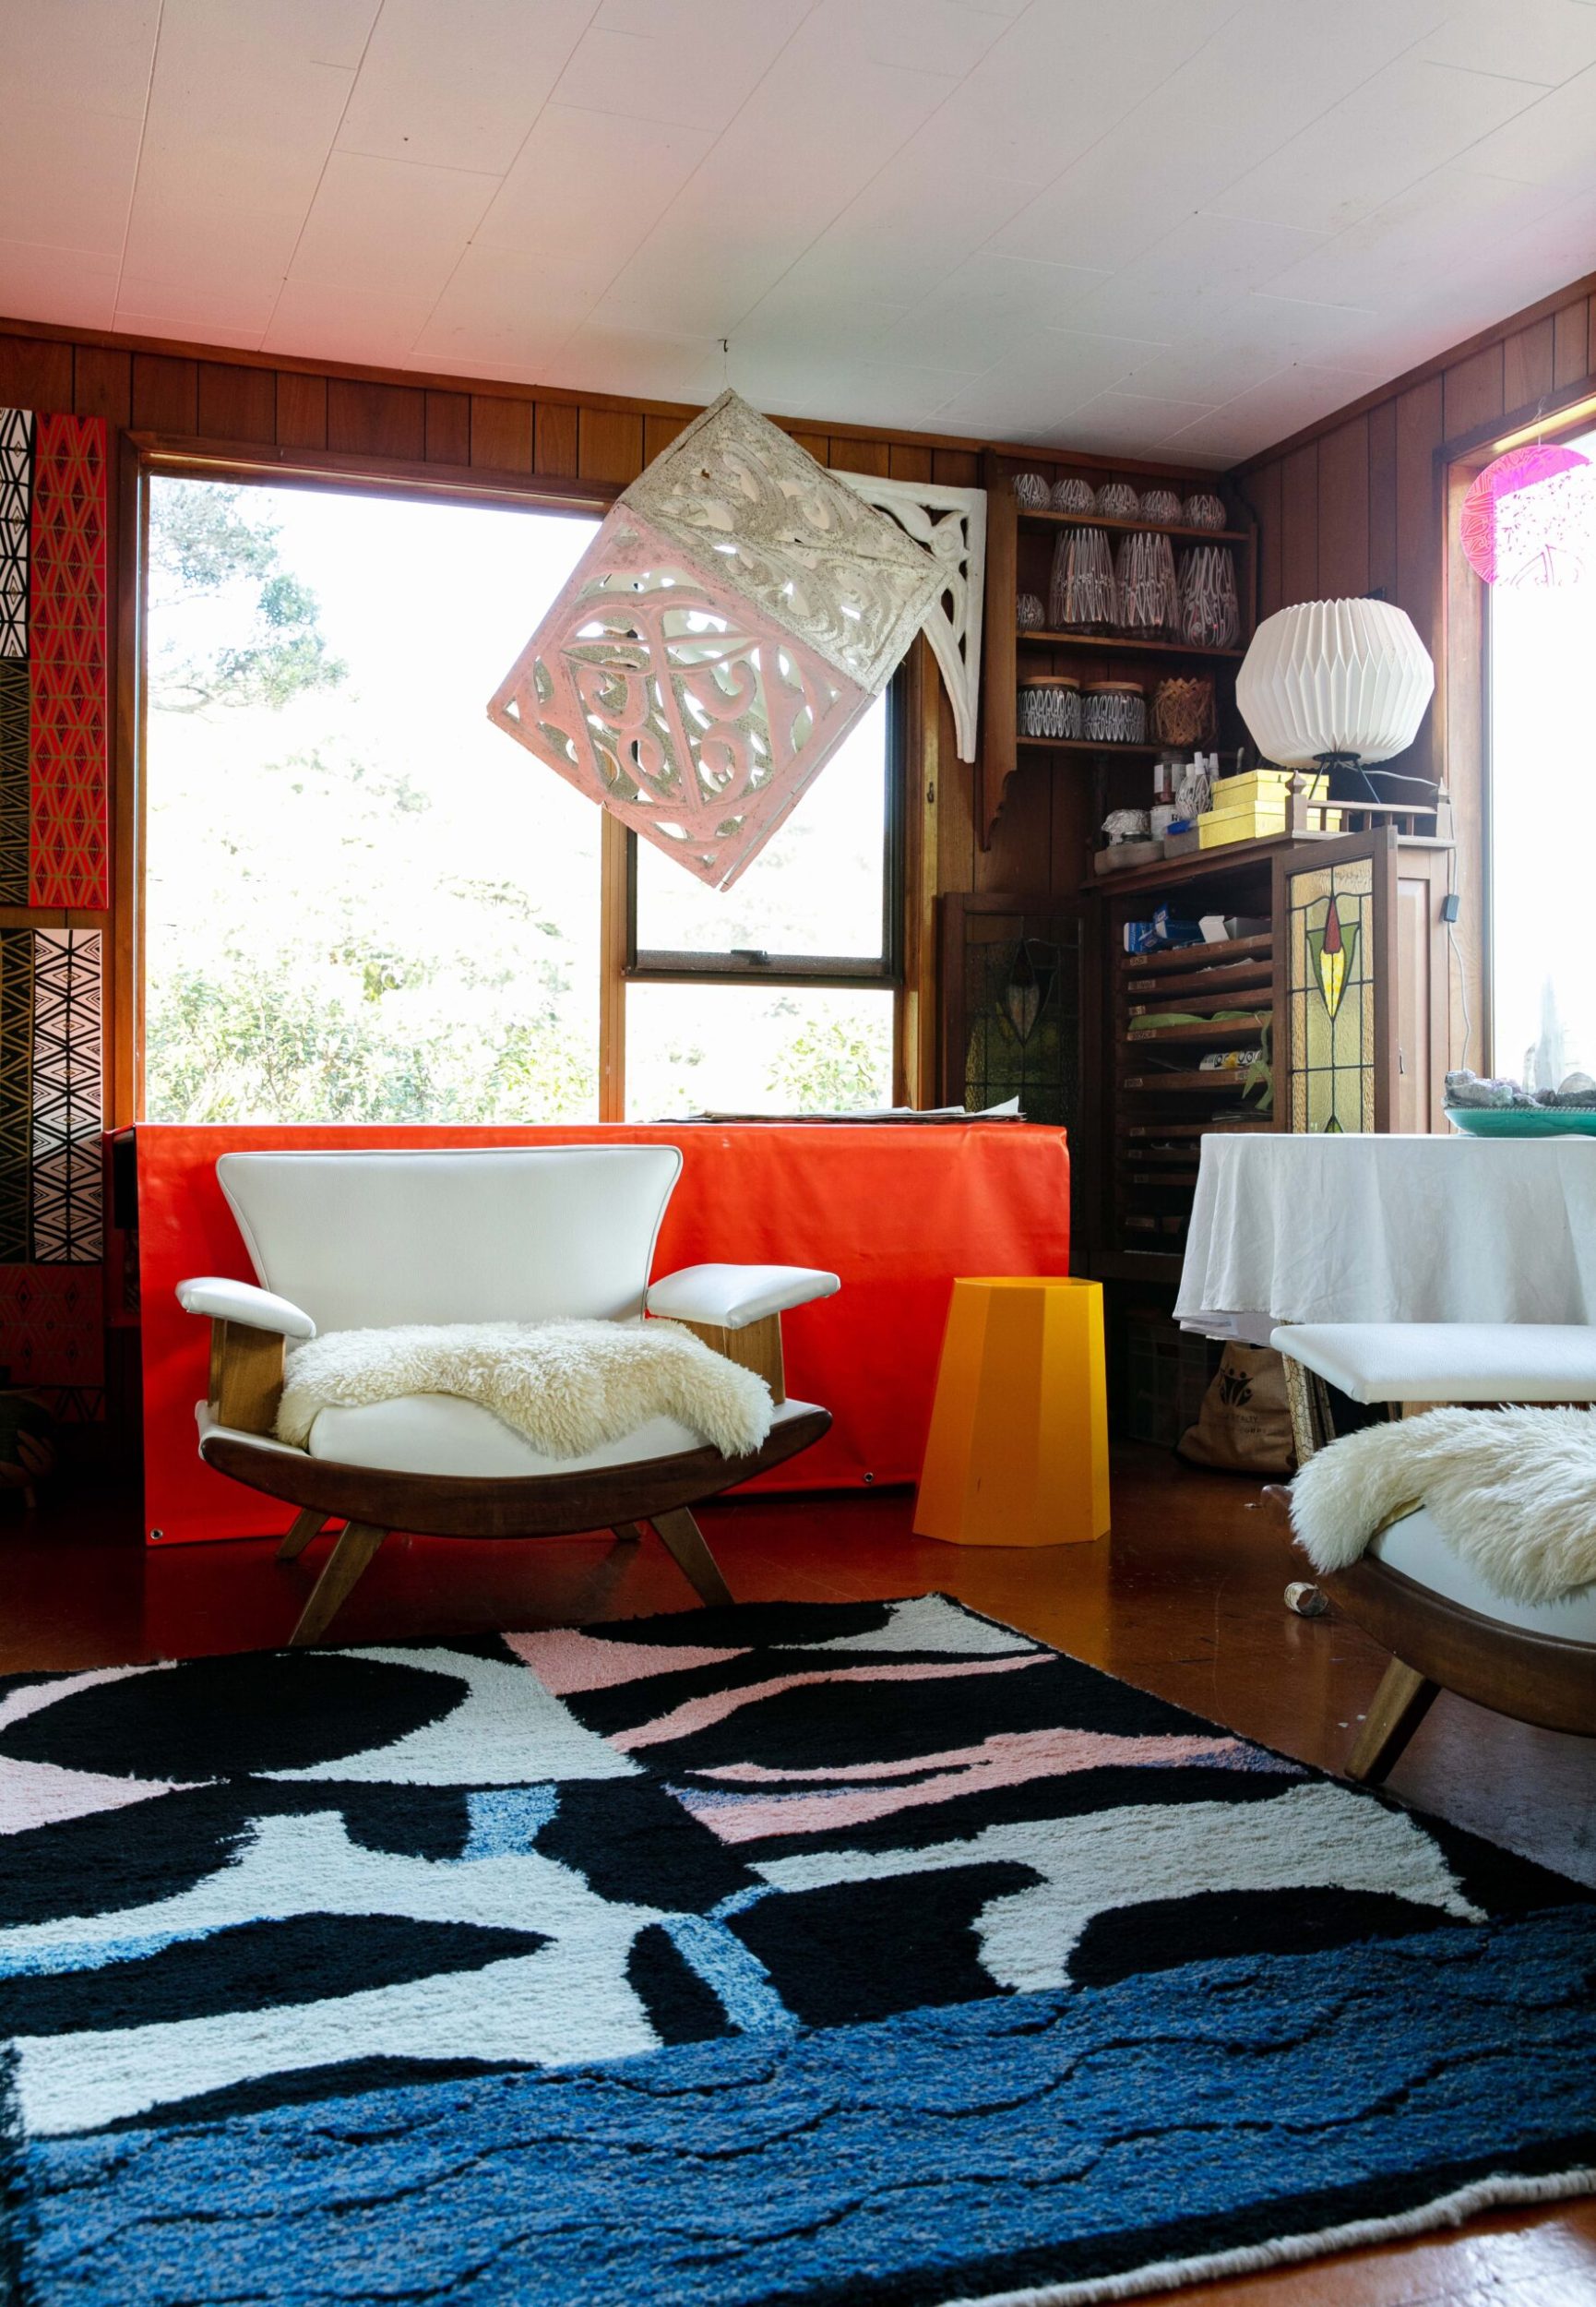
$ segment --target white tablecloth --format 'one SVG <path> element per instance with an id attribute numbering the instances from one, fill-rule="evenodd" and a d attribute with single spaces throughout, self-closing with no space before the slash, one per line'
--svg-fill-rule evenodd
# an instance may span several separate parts
<path id="1" fill-rule="evenodd" d="M 1328 1136 L 1256 1133 L 1205 1137 L 1175 1316 L 1187 1329 L 1263 1344 L 1276 1322 L 1379 1321 L 1587 1323 L 1596 1319 L 1596 1139 L 1487 1140 L 1453 1136 Z"/>

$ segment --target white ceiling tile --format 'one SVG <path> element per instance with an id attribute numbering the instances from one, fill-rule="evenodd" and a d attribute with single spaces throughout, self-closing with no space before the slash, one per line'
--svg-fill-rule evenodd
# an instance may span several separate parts
<path id="1" fill-rule="evenodd" d="M 202 284 L 190 277 L 143 273 L 124 267 L 118 284 L 117 305 L 161 317 L 167 333 L 202 337 L 211 324 L 259 335 L 268 325 L 277 294 L 276 283 L 252 285 L 244 278 L 229 280 L 213 276 Z"/>
<path id="2" fill-rule="evenodd" d="M 101 253 L 0 240 L 0 309 L 12 317 L 66 327 L 109 329 L 113 323 L 117 263 Z"/>
<path id="3" fill-rule="evenodd" d="M 1437 171 L 1359 223 L 1322 244 L 1265 284 L 1268 293 L 1328 303 L 1363 304 L 1384 315 L 1397 315 L 1416 298 L 1425 298 L 1466 253 L 1476 258 L 1490 244 L 1562 205 L 1558 193 L 1546 187 L 1474 174 L 1455 164 Z"/>
<path id="4" fill-rule="evenodd" d="M 950 163 L 939 132 L 939 111 L 902 146 L 804 252 L 794 268 L 813 288 L 843 296 L 874 295 L 909 303 L 930 293 L 998 231 L 1030 197 L 1027 185 L 996 170 Z"/>
<path id="5" fill-rule="evenodd" d="M 575 261 L 592 280 L 594 296 L 601 293 L 659 219 L 711 148 L 709 132 L 633 120 L 552 104 L 545 109 L 476 231 L 477 245 Z"/>
<path id="6" fill-rule="evenodd" d="M 374 293 L 439 293 L 498 187 L 496 177 L 334 150 L 329 158 L 292 260 L 290 279 L 329 284 L 356 283 Z"/>
<path id="7" fill-rule="evenodd" d="M 250 351 L 259 351 L 263 333 L 260 329 L 235 329 L 209 319 L 182 322 L 164 311 L 145 311 L 117 304 L 111 326 L 122 334 L 188 340 L 200 335 L 207 346 Z"/>
<path id="8" fill-rule="evenodd" d="M 405 365 L 418 336 L 429 320 L 435 299 L 431 293 L 372 293 L 321 281 L 291 279 L 283 287 L 263 340 L 264 350 L 298 355 L 333 357 L 381 365 Z"/>
<path id="9" fill-rule="evenodd" d="M 1377 375 L 1340 368 L 1319 368 L 1300 365 L 1280 370 L 1166 437 L 1165 444 L 1172 451 L 1190 447 L 1238 457 L 1250 454 L 1330 413 L 1376 387 L 1383 379 Z"/>
<path id="10" fill-rule="evenodd" d="M 1538 102 L 1541 90 L 1527 81 L 1403 57 L 1387 67 L 1217 197 L 1210 204 L 1215 213 L 1297 224 L 1331 233 L 1355 222 Z"/>
<path id="11" fill-rule="evenodd" d="M 597 10 L 594 0 L 386 0 L 364 55 L 338 139 L 339 149 L 433 165 L 504 174 Z"/>
<path id="12" fill-rule="evenodd" d="M 586 322 L 575 330 L 547 369 L 543 381 L 566 388 L 675 400 L 686 397 L 689 385 L 718 349 L 709 339 L 621 330 Z"/>
<path id="13" fill-rule="evenodd" d="M 1044 445 L 1074 447 L 1096 452 L 1146 453 L 1147 448 L 1209 412 L 1211 404 L 1195 400 L 1111 392 L 1097 396 L 1071 412 L 1066 423 L 1044 438 Z"/>
<path id="14" fill-rule="evenodd" d="M 1158 339 L 1178 336 L 1199 341 L 1212 341 L 1239 298 L 1320 244 L 1321 237 L 1292 227 L 1204 214 L 1187 216 L 1134 261 L 1102 280 L 1082 301 L 1072 325 L 1104 333 Z"/>
<path id="15" fill-rule="evenodd" d="M 1468 156 L 1470 167 L 1486 173 L 1578 193 L 1596 186 L 1596 69 L 1595 66 L 1548 94 L 1475 145 Z"/>
<path id="16" fill-rule="evenodd" d="M 593 283 L 579 266 L 562 264 L 557 251 L 522 256 L 473 245 L 466 253 L 417 339 L 414 351 L 435 368 L 447 369 L 457 363 L 473 373 L 498 373 L 492 364 L 502 361 L 506 374 L 556 355 L 574 329 L 588 316 L 593 302 Z"/>
<path id="17" fill-rule="evenodd" d="M 276 0 L 269 10 L 226 0 L 165 0 L 161 40 L 129 229 L 126 261 L 132 270 L 207 270 L 220 263 L 285 272 L 351 88 L 355 65 L 379 0 Z"/>
<path id="18" fill-rule="evenodd" d="M 22 242 L 94 251 L 120 258 L 134 187 L 140 125 L 136 117 L 88 113 L 54 103 L 36 102 L 7 109 L 0 147 L 0 213 L 7 236 Z"/>
<path id="19" fill-rule="evenodd" d="M 588 110 L 714 131 L 726 127 L 807 15 L 814 0 L 608 0 L 598 18 L 578 42 L 554 91 L 554 102 Z"/>
<path id="20" fill-rule="evenodd" d="M 1044 264 L 983 253 L 959 265 L 931 295 L 917 302 L 889 333 L 885 348 L 892 356 L 924 365 L 983 371 L 998 365 L 1031 340 L 1038 329 L 1081 325 L 1080 316 L 1107 275 L 1064 265 Z"/>
<path id="21" fill-rule="evenodd" d="M 804 35 L 837 57 L 844 70 L 856 66 L 905 66 L 959 80 L 971 72 L 1008 32 L 1004 20 L 959 6 L 956 0 L 818 0 Z"/>
<path id="22" fill-rule="evenodd" d="M 899 426 L 944 429 L 940 413 L 950 394 L 973 380 L 948 372 L 923 370 L 905 365 L 874 361 L 856 362 L 815 354 L 802 361 L 754 352 L 744 354 L 733 344 L 728 368 L 717 345 L 681 397 L 706 400 L 720 393 L 726 377 L 739 392 L 768 412 L 812 419 Z"/>
<path id="23" fill-rule="evenodd" d="M 1495 73 L 1556 86 L 1596 61 L 1596 11 L 1566 0 L 1461 0 L 1443 26 L 1425 39 L 1416 53 L 1423 58 L 1483 73 Z"/>
<path id="24" fill-rule="evenodd" d="M 807 285 L 795 268 L 741 319 L 733 340 L 739 353 L 756 350 L 766 355 L 801 359 L 812 353 L 856 360 L 871 357 L 910 307 L 871 296 L 844 296 Z"/>
<path id="25" fill-rule="evenodd" d="M 136 119 L 142 117 L 161 14 L 160 0 L 72 0 L 71 6 L 42 6 L 30 0 L 11 0 L 0 12 L 0 87 L 5 88 L 7 134 L 14 110 L 32 102 L 46 102 L 78 110 Z"/>
<path id="26" fill-rule="evenodd" d="M 947 414 L 955 428 L 991 426 L 1006 436 L 1040 437 L 1051 435 L 1074 411 L 1128 378 L 1137 364 L 1160 348 L 1128 340 L 1097 337 L 1064 330 L 1042 330 L 947 402 Z M 1003 411 L 1003 424 L 995 424 L 992 411 Z"/>

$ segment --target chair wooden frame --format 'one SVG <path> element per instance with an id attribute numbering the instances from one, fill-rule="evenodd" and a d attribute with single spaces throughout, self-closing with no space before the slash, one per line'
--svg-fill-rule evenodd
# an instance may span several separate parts
<path id="1" fill-rule="evenodd" d="M 201 1436 L 201 1455 L 215 1471 L 300 1509 L 279 1550 L 279 1560 L 293 1560 L 332 1520 L 345 1524 L 302 1611 L 290 1643 L 301 1647 L 319 1641 L 392 1530 L 474 1540 L 554 1537 L 608 1527 L 630 1541 L 650 1524 L 704 1603 L 732 1602 L 731 1592 L 690 1508 L 787 1460 L 819 1440 L 832 1424 L 828 1410 L 805 1405 L 778 1421 L 758 1451 L 731 1460 L 710 1446 L 569 1474 L 506 1477 L 428 1476 L 339 1464 L 270 1441 L 284 1380 L 285 1345 L 282 1337 L 233 1321 L 212 1322 L 208 1425 Z M 732 1331 L 687 1323 L 722 1353 L 764 1375 L 778 1405 L 785 1402 L 780 1315 Z"/>
<path id="2" fill-rule="evenodd" d="M 1375 1557 L 1365 1556 L 1338 1572 L 1316 1574 L 1316 1586 L 1392 1656 L 1344 1767 L 1348 1778 L 1379 1785 L 1397 1763 L 1439 1692 L 1445 1689 L 1513 1719 L 1578 1735 L 1596 1736 L 1596 1644 L 1572 1642 L 1496 1620 L 1444 1596 Z M 1322 1379 L 1288 1356 L 1283 1357 L 1299 1465 L 1335 1438 L 1330 1393 Z M 1289 1493 L 1283 1485 L 1268 1485 L 1264 1495 L 1290 1529 Z M 1392 1405 L 1409 1416 L 1439 1405 L 1426 1403 Z"/>

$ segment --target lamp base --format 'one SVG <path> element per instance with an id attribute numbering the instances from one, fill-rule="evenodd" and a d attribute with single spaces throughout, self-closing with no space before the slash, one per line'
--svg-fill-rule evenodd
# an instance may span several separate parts
<path id="1" fill-rule="evenodd" d="M 1352 752 L 1331 750 L 1316 755 L 1316 767 L 1328 776 L 1341 771 L 1362 783 L 1367 801 L 1376 807 L 1427 811 L 1438 808 L 1441 789 L 1435 781 L 1378 767 L 1365 767 L 1361 756 Z M 1425 797 L 1418 800 L 1389 790 L 1393 785 L 1418 788 Z"/>

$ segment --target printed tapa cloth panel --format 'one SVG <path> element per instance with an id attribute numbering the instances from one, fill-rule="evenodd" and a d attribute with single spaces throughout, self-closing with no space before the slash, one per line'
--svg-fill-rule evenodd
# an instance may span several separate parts
<path id="1" fill-rule="evenodd" d="M 98 930 L 0 927 L 0 1266 L 95 1264 L 102 1255 L 102 1055 L 101 934 Z M 17 1361 L 7 1349 L 0 1360 Z"/>
<path id="2" fill-rule="evenodd" d="M 0 411 L 0 905 L 99 910 L 108 903 L 109 642 L 108 638 L 108 425 L 101 420 L 6 408 Z"/>
<path id="3" fill-rule="evenodd" d="M 1578 2191 L 1596 2158 L 1596 1902 L 1568 1881 L 1255 1746 L 935 1596 L 894 1603 L 753 1606 L 473 1641 L 244 1656 L 0 1682 L 0 2202 L 17 2297 L 33 2307 L 424 2299 L 584 2307 L 594 2300 L 926 2307 L 1030 2287 L 1072 2302 L 1318 2248 L 1363 2222 L 1382 2232 L 1443 2219 L 1460 2204 Z"/>

